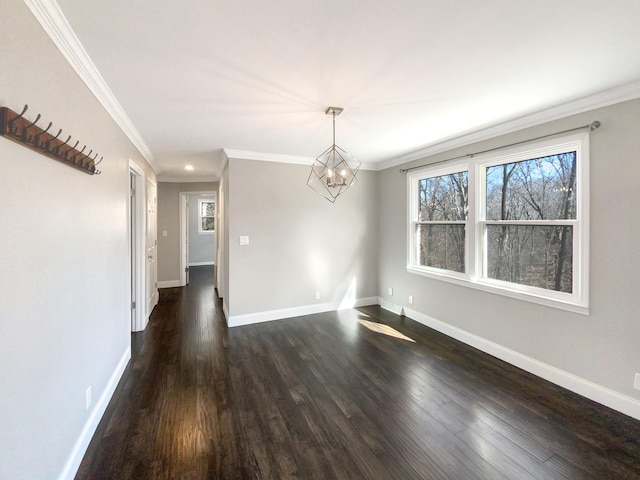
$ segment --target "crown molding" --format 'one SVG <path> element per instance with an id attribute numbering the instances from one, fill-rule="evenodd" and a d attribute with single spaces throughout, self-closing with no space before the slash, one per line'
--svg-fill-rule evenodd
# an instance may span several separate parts
<path id="1" fill-rule="evenodd" d="M 154 170 L 158 173 L 157 167 L 154 163 L 152 153 L 142 137 L 110 89 L 72 29 L 69 23 L 55 0 L 23 0 L 59 50 L 86 85 Z"/>
<path id="2" fill-rule="evenodd" d="M 164 176 L 161 174 L 157 176 L 157 182 L 172 183 L 187 183 L 210 182 L 218 182 L 220 179 L 212 175 L 203 176 L 199 177 L 190 177 L 186 178 L 178 176 Z"/>
<path id="3" fill-rule="evenodd" d="M 458 137 L 431 145 L 419 150 L 376 164 L 376 170 L 381 170 L 401 165 L 409 162 L 485 140 L 571 116 L 622 102 L 640 98 L 640 81 L 619 87 L 607 90 L 522 117 Z"/>
<path id="4" fill-rule="evenodd" d="M 297 156 L 293 155 L 265 153 L 224 148 L 223 151 L 227 159 L 239 159 L 272 162 L 307 165 L 311 166 L 315 159 L 314 157 Z M 362 163 L 361 170 L 377 170 L 376 166 L 371 164 Z"/>
<path id="5" fill-rule="evenodd" d="M 315 158 L 281 154 L 274 154 L 259 152 L 240 150 L 224 148 L 223 151 L 227 158 L 228 159 L 238 159 L 262 161 L 285 163 L 311 165 Z"/>

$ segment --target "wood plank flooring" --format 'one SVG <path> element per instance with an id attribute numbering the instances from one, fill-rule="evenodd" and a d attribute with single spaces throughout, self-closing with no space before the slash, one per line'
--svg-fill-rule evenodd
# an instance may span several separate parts
<path id="1" fill-rule="evenodd" d="M 374 307 L 336 313 L 319 314 L 227 330 L 219 301 L 213 292 L 211 267 L 192 268 L 190 286 L 163 290 L 146 332 L 132 335 L 133 357 L 81 463 L 76 479 L 323 479 L 402 479 L 501 480 L 508 479 L 640 479 L 640 423 L 540 379 L 407 319 Z"/>

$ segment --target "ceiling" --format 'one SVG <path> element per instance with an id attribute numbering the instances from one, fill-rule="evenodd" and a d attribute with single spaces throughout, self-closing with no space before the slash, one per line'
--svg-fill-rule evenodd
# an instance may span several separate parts
<path id="1" fill-rule="evenodd" d="M 331 119 L 324 114 L 326 106 L 342 106 L 345 112 L 337 118 L 337 144 L 374 170 L 399 158 L 446 141 L 609 90 L 640 82 L 640 2 L 636 0 L 484 0 L 435 1 L 431 0 L 192 0 L 184 3 L 173 0 L 112 0 L 105 2 L 58 0 L 58 5 L 100 74 L 150 151 L 160 179 L 186 180 L 219 176 L 222 148 L 313 159 L 331 144 Z M 191 173 L 183 169 L 188 162 L 196 168 Z"/>

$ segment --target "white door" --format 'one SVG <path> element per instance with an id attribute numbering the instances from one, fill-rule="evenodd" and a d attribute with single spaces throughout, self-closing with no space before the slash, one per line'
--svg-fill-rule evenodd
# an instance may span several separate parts
<path id="1" fill-rule="evenodd" d="M 147 258 L 146 269 L 147 299 L 147 316 L 148 318 L 159 299 L 157 284 L 157 190 L 157 186 L 148 180 L 147 185 L 147 213 L 146 224 L 147 228 L 146 249 Z"/>
<path id="2" fill-rule="evenodd" d="M 137 288 L 138 282 L 136 241 L 137 235 L 136 196 L 136 175 L 132 172 L 130 172 L 130 184 L 129 189 L 130 193 L 129 200 L 129 214 L 130 218 L 129 231 L 130 236 L 129 241 L 131 260 L 130 268 L 131 274 L 131 330 L 136 331 L 137 323 L 136 306 L 137 294 Z"/>

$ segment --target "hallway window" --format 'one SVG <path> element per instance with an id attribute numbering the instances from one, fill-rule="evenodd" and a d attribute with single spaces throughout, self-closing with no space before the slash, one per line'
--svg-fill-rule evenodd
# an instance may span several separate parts
<path id="1" fill-rule="evenodd" d="M 212 200 L 204 199 L 200 199 L 198 213 L 199 211 L 199 233 L 214 233 L 215 229 L 215 202 Z"/>

